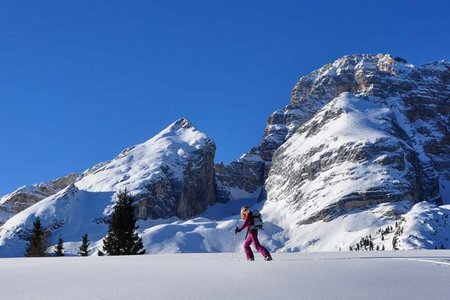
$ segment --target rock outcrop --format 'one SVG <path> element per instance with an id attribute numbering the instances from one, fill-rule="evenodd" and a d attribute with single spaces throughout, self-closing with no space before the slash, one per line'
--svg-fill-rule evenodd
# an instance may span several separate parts
<path id="1" fill-rule="evenodd" d="M 50 182 L 46 182 L 22 187 L 10 194 L 3 196 L 0 200 L 0 211 L 9 217 L 18 213 L 37 203 L 47 197 L 53 195 L 62 190 L 74 182 L 79 176 L 79 174 L 69 174 L 68 176 L 57 179 Z M 6 218 L 0 219 L 0 224 L 3 223 Z"/>

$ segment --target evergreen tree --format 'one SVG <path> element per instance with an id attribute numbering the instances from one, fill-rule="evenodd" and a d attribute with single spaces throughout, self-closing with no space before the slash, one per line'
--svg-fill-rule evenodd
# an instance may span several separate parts
<path id="1" fill-rule="evenodd" d="M 143 246 L 142 239 L 138 236 L 136 222 L 137 221 L 133 205 L 133 199 L 126 190 L 123 192 L 119 192 L 117 201 L 112 214 L 108 232 L 103 241 L 103 250 L 109 255 L 127 255 L 144 254 L 145 250 Z"/>
<path id="2" fill-rule="evenodd" d="M 33 229 L 30 237 L 26 247 L 26 251 L 25 256 L 30 257 L 44 257 L 46 248 L 45 241 L 45 234 L 44 229 L 43 229 L 41 224 L 40 217 L 36 217 L 36 218 L 33 224 Z"/>
<path id="3" fill-rule="evenodd" d="M 60 256 L 58 257 L 64 256 L 64 251 L 63 240 L 61 236 L 58 239 L 57 245 L 55 247 L 54 252 L 55 256 Z"/>
<path id="4" fill-rule="evenodd" d="M 396 236 L 394 236 L 392 242 L 393 250 L 400 250 L 397 248 L 398 242 L 398 237 Z"/>
<path id="5" fill-rule="evenodd" d="M 89 252 L 88 248 L 89 248 L 90 243 L 88 238 L 88 234 L 87 233 L 82 236 L 82 244 L 79 249 L 79 255 L 82 256 L 88 256 Z"/>

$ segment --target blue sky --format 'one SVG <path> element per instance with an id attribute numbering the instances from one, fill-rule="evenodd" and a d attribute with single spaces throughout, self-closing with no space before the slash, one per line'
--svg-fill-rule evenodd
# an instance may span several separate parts
<path id="1" fill-rule="evenodd" d="M 290 103 L 290 91 L 298 78 L 346 54 L 361 53 L 391 53 L 417 65 L 428 62 L 450 58 L 450 5 L 445 1 L 333 1 L 212 0 L 196 1 L 43 1 L 3 1 L 0 5 L 0 166 L 0 195 L 6 194 L 23 185 L 51 180 L 73 172 L 81 172 L 99 162 L 113 158 L 126 147 L 146 141 L 179 117 L 186 117 L 215 140 L 217 146 L 216 161 L 230 162 L 260 142 L 269 113 Z"/>

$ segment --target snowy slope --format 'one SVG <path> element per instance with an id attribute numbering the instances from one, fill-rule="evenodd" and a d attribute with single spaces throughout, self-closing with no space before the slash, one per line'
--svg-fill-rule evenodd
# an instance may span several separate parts
<path id="1" fill-rule="evenodd" d="M 385 202 L 384 195 L 390 193 L 393 200 L 398 193 L 402 196 L 402 200 L 414 199 L 409 186 L 409 173 L 413 171 L 406 159 L 408 148 L 407 144 L 391 133 L 393 129 L 391 112 L 383 105 L 345 93 L 328 104 L 320 111 L 282 146 L 276 153 L 266 186 L 269 201 L 282 202 L 286 206 L 294 208 L 297 216 L 295 223 L 310 223 L 317 219 L 331 219 L 333 214 L 338 214 L 346 207 L 356 207 L 377 203 L 375 193 L 379 191 L 384 194 L 380 202 Z M 373 195 L 360 198 L 358 194 L 369 192 Z M 394 161 L 387 164 L 383 161 Z"/>
<path id="2" fill-rule="evenodd" d="M 73 254 L 77 253 L 79 246 L 71 250 L 71 243 L 80 241 L 83 234 L 88 233 L 92 241 L 96 241 L 102 239 L 106 234 L 108 227 L 104 219 L 108 214 L 113 203 L 113 192 L 89 192 L 79 190 L 75 185 L 71 185 L 66 189 L 53 196 L 47 198 L 9 219 L 0 229 L 0 256 L 23 256 L 25 251 L 27 237 L 28 237 L 32 228 L 36 216 L 40 217 L 44 228 L 52 231 L 52 235 L 49 239 L 49 245 L 55 245 L 59 236 L 63 237 L 66 242 L 65 247 L 68 251 L 73 250 Z M 53 248 L 49 246 L 49 252 L 52 252 Z"/>
<path id="3" fill-rule="evenodd" d="M 450 205 L 439 206 L 426 202 L 421 202 L 416 205 L 406 214 L 402 218 L 398 234 L 398 247 L 405 250 L 418 249 L 439 249 L 443 248 L 450 249 Z"/>
<path id="4" fill-rule="evenodd" d="M 206 299 L 244 299 L 248 300 L 275 299 L 447 299 L 450 294 L 450 287 L 448 279 L 450 275 L 450 251 L 398 251 L 396 252 L 360 253 L 286 253 L 274 255 L 274 261 L 266 262 L 259 259 L 253 262 L 242 261 L 243 253 L 202 254 L 154 255 L 119 257 L 4 259 L 0 262 L 1 299 L 30 300 L 48 300 L 103 299 L 114 300 L 131 299 L 135 300 L 146 299 Z"/>
<path id="5" fill-rule="evenodd" d="M 311 120 L 306 123 L 285 143 L 275 153 L 272 167 L 266 185 L 268 198 L 263 209 L 266 219 L 276 226 L 283 228 L 280 232 L 273 234 L 272 238 L 283 245 L 278 251 L 334 251 L 354 249 L 362 239 L 370 236 L 375 249 L 429 249 L 450 247 L 450 222 L 447 222 L 448 210 L 435 204 L 420 201 L 416 178 L 420 176 L 416 170 L 413 148 L 410 140 L 398 132 L 398 118 L 385 102 L 375 97 L 364 97 L 343 93 L 320 110 Z M 387 234 L 380 234 L 388 228 L 392 228 Z"/>
<path id="6" fill-rule="evenodd" d="M 128 189 L 134 196 L 146 191 L 145 188 L 151 182 L 160 180 L 168 172 L 161 169 L 162 166 L 168 167 L 176 178 L 182 178 L 185 162 L 188 157 L 192 152 L 204 146 L 211 141 L 205 134 L 195 129 L 191 123 L 185 119 L 180 119 L 146 142 L 124 150 L 118 157 L 107 163 L 102 164 L 102 167 L 98 169 L 93 173 L 88 175 L 75 183 L 79 189 L 92 192 L 108 192 Z"/>

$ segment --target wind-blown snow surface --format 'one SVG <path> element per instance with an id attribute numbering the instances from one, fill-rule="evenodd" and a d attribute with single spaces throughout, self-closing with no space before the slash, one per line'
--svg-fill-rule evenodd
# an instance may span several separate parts
<path id="1" fill-rule="evenodd" d="M 243 253 L 154 255 L 119 257 L 55 258 L 36 258 L 0 259 L 1 299 L 30 300 L 73 299 L 106 299 L 110 300 L 135 299 L 234 299 L 372 299 L 447 299 L 450 294 L 450 251 L 413 251 L 364 253 L 346 252 L 324 253 L 286 253 L 274 255 L 274 261 L 266 262 L 258 258 L 253 262 L 242 261 Z"/>

